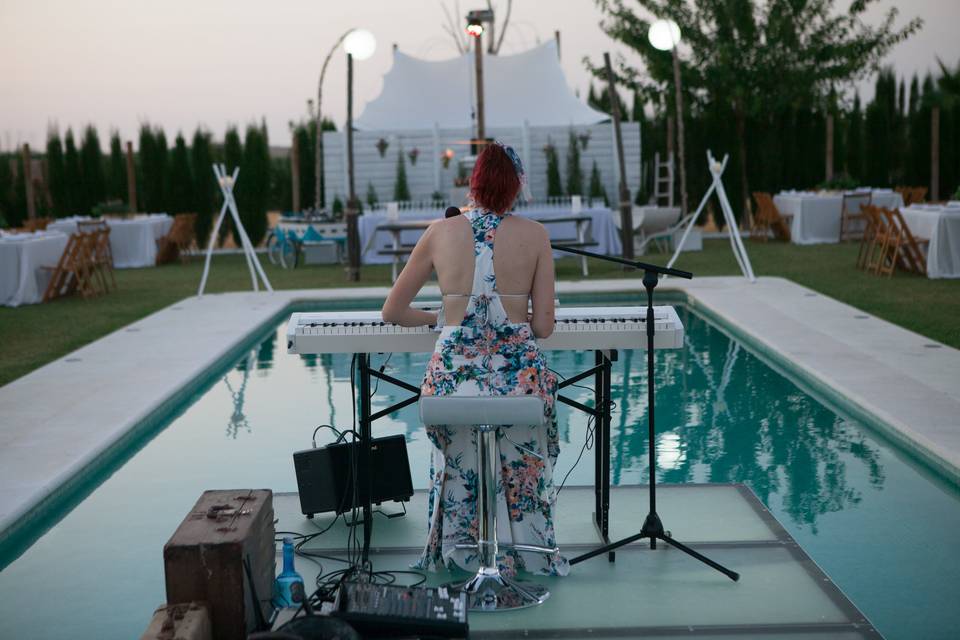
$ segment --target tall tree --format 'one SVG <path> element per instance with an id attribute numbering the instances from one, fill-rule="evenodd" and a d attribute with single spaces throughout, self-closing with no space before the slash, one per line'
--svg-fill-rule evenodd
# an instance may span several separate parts
<path id="1" fill-rule="evenodd" d="M 580 154 L 579 143 L 575 132 L 571 129 L 569 133 L 569 137 L 566 160 L 567 175 L 566 192 L 568 196 L 579 195 L 583 195 L 583 173 L 580 163 Z"/>
<path id="2" fill-rule="evenodd" d="M 52 202 L 52 209 L 55 216 L 60 217 L 69 215 L 70 207 L 68 201 L 63 144 L 56 128 L 51 127 L 48 132 L 46 148 L 48 189 Z"/>
<path id="3" fill-rule="evenodd" d="M 192 209 L 197 215 L 195 230 L 198 246 L 206 247 L 212 227 L 216 195 L 219 189 L 216 183 L 212 169 L 213 157 L 211 146 L 211 135 L 199 127 L 193 135 L 191 149 L 191 157 L 192 180 L 194 188 Z"/>
<path id="4" fill-rule="evenodd" d="M 855 94 L 852 110 L 847 117 L 846 165 L 847 171 L 851 178 L 858 182 L 862 181 L 864 176 L 863 155 L 863 118 L 859 94 Z"/>
<path id="5" fill-rule="evenodd" d="M 315 124 L 311 121 L 308 125 L 298 124 L 295 128 L 293 134 L 299 149 L 299 178 L 300 200 L 304 208 L 310 207 L 315 201 L 315 172 L 316 154 L 315 145 L 316 141 Z"/>
<path id="6" fill-rule="evenodd" d="M 396 168 L 396 173 L 393 197 L 395 201 L 399 202 L 408 201 L 411 199 L 406 173 L 404 157 L 402 149 L 398 151 L 398 158 Z"/>
<path id="7" fill-rule="evenodd" d="M 223 160 L 228 174 L 232 172 L 234 168 L 242 166 L 243 156 L 243 147 L 240 135 L 236 127 L 230 124 L 225 134 L 223 148 Z M 220 241 L 222 242 L 228 234 L 232 233 L 236 243 L 239 247 L 239 238 L 234 230 L 234 224 L 231 217 L 227 214 L 220 229 Z M 238 178 L 240 183 L 247 178 L 243 174 Z"/>
<path id="8" fill-rule="evenodd" d="M 169 201 L 169 207 L 173 213 L 191 212 L 193 200 L 193 183 L 189 160 L 189 154 L 186 143 L 182 133 L 178 132 L 171 155 L 170 170 Z"/>
<path id="9" fill-rule="evenodd" d="M 110 144 L 110 151 L 109 164 L 107 178 L 107 199 L 124 202 L 128 199 L 126 161 L 122 143 L 119 132 L 115 130 L 111 133 Z"/>
<path id="10" fill-rule="evenodd" d="M 238 206 L 241 216 L 241 220 L 250 239 L 254 246 L 259 245 L 267 231 L 267 209 L 270 197 L 271 180 L 271 164 L 266 125 L 249 124 L 246 130 L 238 189 Z"/>
<path id="11" fill-rule="evenodd" d="M 81 170 L 83 178 L 83 199 L 84 209 L 88 211 L 104 200 L 106 191 L 104 173 L 104 164 L 103 155 L 97 131 L 91 124 L 85 128 L 81 151 Z"/>
<path id="12" fill-rule="evenodd" d="M 68 209 L 68 215 L 89 214 L 89 208 L 84 208 L 85 200 L 80 155 L 75 142 L 72 130 L 68 128 L 64 138 L 64 176 L 66 187 L 66 205 Z"/>
<path id="13" fill-rule="evenodd" d="M 11 157 L 5 154 L 0 154 L 0 229 L 14 224 L 13 215 L 14 199 L 13 186 L 14 178 L 11 164 Z"/>
<path id="14" fill-rule="evenodd" d="M 833 0 L 637 0 L 648 14 L 676 21 L 683 35 L 682 81 L 691 98 L 699 102 L 718 102 L 726 107 L 733 118 L 743 204 L 749 209 L 748 154 L 748 121 L 785 107 L 817 104 L 831 86 L 844 86 L 871 73 L 894 45 L 918 30 L 922 22 L 915 18 L 899 29 L 893 26 L 898 11 L 891 7 L 877 28 L 865 24 L 861 17 L 874 0 L 855 0 L 845 12 L 834 13 Z M 619 81 L 657 96 L 673 83 L 672 54 L 654 49 L 647 39 L 649 22 L 620 0 L 597 0 L 605 18 L 601 25 L 609 36 L 629 46 L 642 56 L 647 70 L 644 74 L 622 62 L 618 66 Z M 588 64 L 599 77 L 603 65 Z"/>
<path id="15" fill-rule="evenodd" d="M 544 148 L 544 152 L 546 157 L 547 185 L 547 197 L 559 197 L 563 195 L 563 189 L 559 166 L 558 155 L 555 147 L 548 140 L 548 144 Z"/>

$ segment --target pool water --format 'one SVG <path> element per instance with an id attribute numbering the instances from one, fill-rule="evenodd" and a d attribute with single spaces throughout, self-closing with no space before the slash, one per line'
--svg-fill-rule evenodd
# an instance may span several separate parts
<path id="1" fill-rule="evenodd" d="M 660 482 L 742 482 L 750 486 L 805 550 L 888 638 L 950 637 L 960 625 L 960 549 L 960 491 L 877 435 L 818 401 L 700 316 L 680 308 L 687 334 L 685 350 L 657 351 L 657 460 Z M 204 489 L 244 487 L 296 491 L 291 452 L 310 447 L 314 427 L 325 422 L 348 428 L 352 421 L 348 355 L 290 356 L 285 353 L 285 320 L 261 337 L 242 358 L 136 452 L 87 497 L 0 573 L 0 637 L 125 639 L 141 635 L 155 607 L 164 602 L 162 546 Z M 614 366 L 611 479 L 617 484 L 645 483 L 647 465 L 645 356 L 626 350 Z M 429 446 L 414 405 L 376 423 L 375 435 L 405 434 L 416 488 L 426 487 Z M 559 423 L 562 448 L 556 476 L 561 479 L 577 460 L 586 434 L 586 417 L 560 404 Z M 418 384 L 428 354 L 373 356 L 391 375 Z M 556 352 L 549 355 L 551 367 L 566 377 L 590 366 L 593 353 Z M 592 484 L 594 456 L 586 454 L 570 474 L 568 485 Z M 406 396 L 383 382 L 374 403 L 374 412 Z M 585 403 L 592 399 L 590 392 L 572 387 L 564 393 Z M 329 441 L 332 434 L 324 429 L 317 434 L 318 445 Z M 637 518 L 638 529 L 643 514 L 613 514 L 614 518 Z"/>

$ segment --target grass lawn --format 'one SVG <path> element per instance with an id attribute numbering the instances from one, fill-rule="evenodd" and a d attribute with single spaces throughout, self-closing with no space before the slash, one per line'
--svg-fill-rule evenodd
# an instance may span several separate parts
<path id="1" fill-rule="evenodd" d="M 9 382 L 100 337 L 187 296 L 195 295 L 202 271 L 202 259 L 158 268 L 116 271 L 118 291 L 90 300 L 75 298 L 11 309 L 0 306 L 0 386 Z M 756 275 L 784 277 L 940 342 L 960 349 L 960 281 L 934 280 L 898 273 L 891 279 L 866 274 L 854 268 L 857 250 L 856 244 L 801 246 L 787 244 L 746 242 Z M 262 262 L 273 287 L 278 289 L 348 287 L 342 267 L 304 267 L 287 271 L 270 264 L 264 257 Z M 727 240 L 707 240 L 703 251 L 684 254 L 676 265 L 699 276 L 740 274 Z M 208 282 L 208 292 L 250 290 L 250 280 L 242 255 L 215 257 Z M 390 266 L 376 266 L 363 268 L 361 285 L 390 285 Z M 614 265 L 596 262 L 591 264 L 591 278 L 637 277 L 636 272 L 625 272 Z M 557 261 L 557 278 L 571 280 L 580 279 L 578 260 L 567 258 Z M 669 256 L 648 253 L 644 260 L 665 264 Z"/>

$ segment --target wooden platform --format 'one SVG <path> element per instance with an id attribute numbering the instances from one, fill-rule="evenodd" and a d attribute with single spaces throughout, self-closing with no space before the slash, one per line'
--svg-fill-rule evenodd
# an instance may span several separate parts
<path id="1" fill-rule="evenodd" d="M 542 606 L 513 612 L 470 614 L 471 638 L 664 638 L 677 636 L 723 638 L 880 638 L 879 633 L 798 545 L 745 486 L 716 484 L 665 485 L 658 490 L 658 512 L 672 536 L 741 574 L 737 583 L 678 551 L 660 543 L 655 551 L 642 542 L 618 549 L 613 564 L 603 555 L 573 566 L 570 576 L 559 578 L 528 576 L 550 588 L 551 596 Z M 371 558 L 375 570 L 407 570 L 418 557 L 426 536 L 426 494 L 418 491 L 407 505 L 407 516 L 391 519 L 375 513 Z M 597 539 L 591 520 L 593 488 L 566 487 L 558 499 L 557 532 L 560 547 L 569 558 L 597 546 Z M 619 539 L 639 530 L 648 508 L 646 487 L 613 487 L 611 501 L 611 539 Z M 311 533 L 329 526 L 331 516 L 318 516 L 310 522 L 300 512 L 297 494 L 275 494 L 277 530 Z M 304 548 L 344 558 L 348 531 L 342 520 Z M 297 563 L 310 591 L 319 567 L 301 558 Z M 466 573 L 426 573 L 430 585 L 462 578 Z M 383 512 L 394 513 L 402 510 L 396 502 L 381 506 Z M 343 566 L 332 561 L 322 561 L 326 572 Z"/>

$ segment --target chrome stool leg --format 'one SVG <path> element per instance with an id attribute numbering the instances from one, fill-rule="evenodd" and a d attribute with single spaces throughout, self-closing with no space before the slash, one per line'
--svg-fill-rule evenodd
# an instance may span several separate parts
<path id="1" fill-rule="evenodd" d="M 446 586 L 467 593 L 468 609 L 478 611 L 492 611 L 517 609 L 542 604 L 549 596 L 549 591 L 539 584 L 511 579 L 500 573 L 497 562 L 498 545 L 497 534 L 497 479 L 501 470 L 495 429 L 477 430 L 478 475 L 479 479 L 478 496 L 478 540 L 479 568 L 476 574 L 466 582 L 450 584 Z"/>

